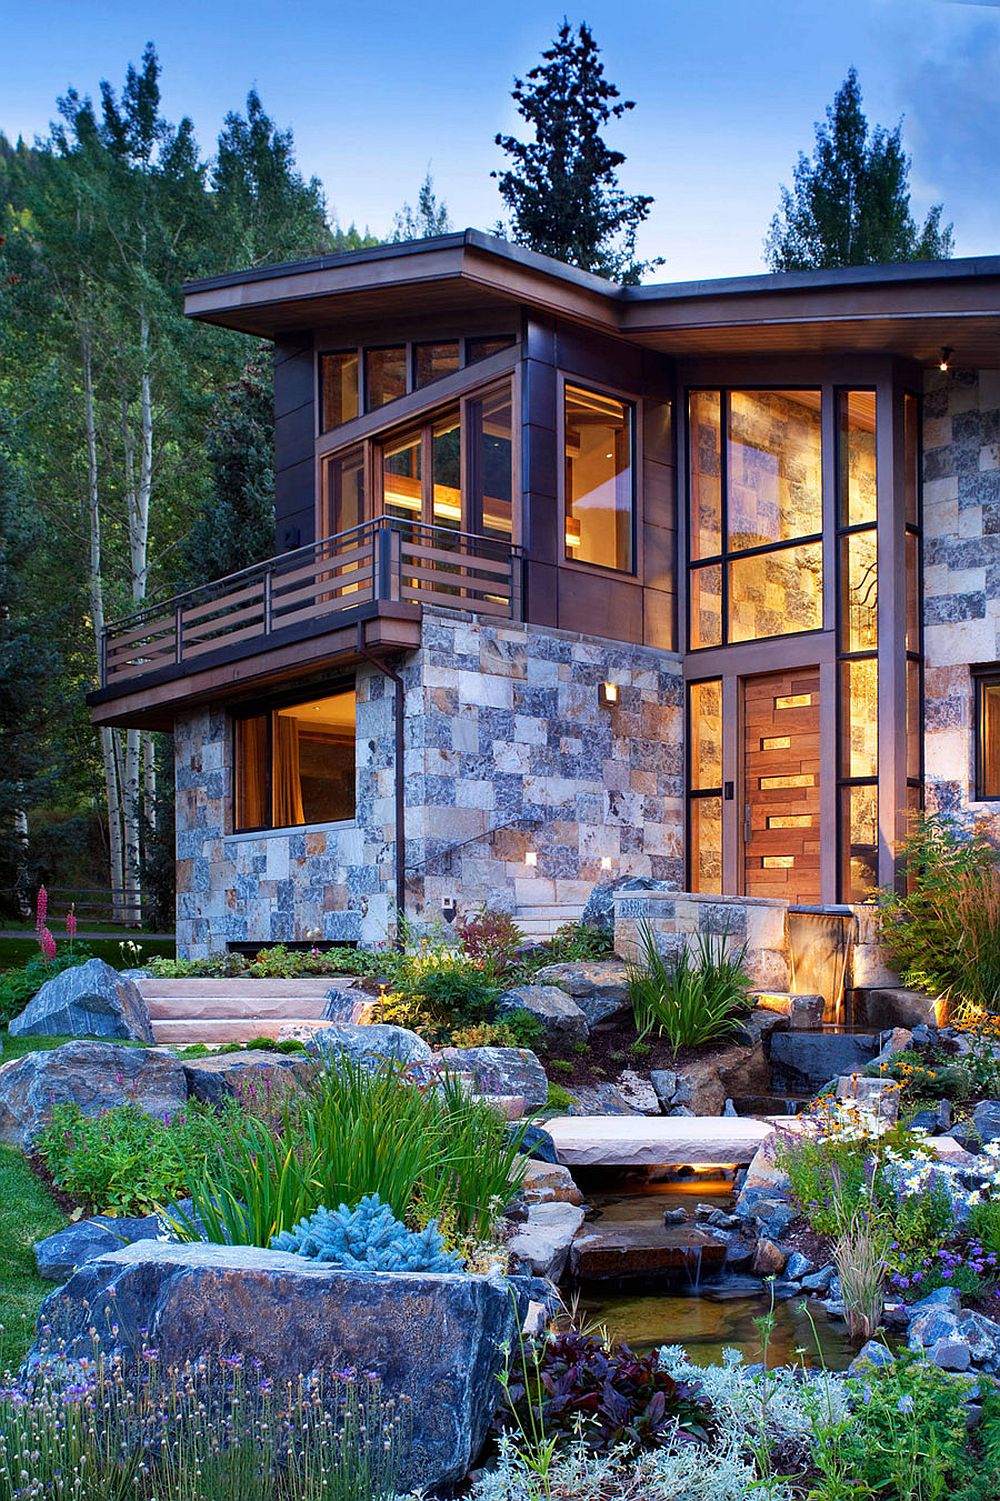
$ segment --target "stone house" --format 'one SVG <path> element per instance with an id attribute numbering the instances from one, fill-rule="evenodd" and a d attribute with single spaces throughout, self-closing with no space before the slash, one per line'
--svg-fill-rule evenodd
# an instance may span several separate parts
<path id="1" fill-rule="evenodd" d="M 178 951 L 190 956 L 256 942 L 380 942 L 399 912 L 431 920 L 486 903 L 511 909 L 531 931 L 578 913 L 593 885 L 635 874 L 702 898 L 720 894 L 777 909 L 857 904 L 896 875 L 897 845 L 922 804 L 993 816 L 1000 788 L 1000 257 L 624 288 L 473 231 L 216 277 L 186 288 L 187 314 L 273 343 L 277 474 L 275 556 L 267 562 L 107 627 L 94 722 L 172 730 L 176 746 Z"/>

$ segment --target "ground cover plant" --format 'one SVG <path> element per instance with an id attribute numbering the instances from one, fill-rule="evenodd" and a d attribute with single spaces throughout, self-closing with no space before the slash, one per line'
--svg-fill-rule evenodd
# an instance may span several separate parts
<path id="1" fill-rule="evenodd" d="M 68 1373 L 62 1362 L 52 1361 L 37 1379 L 24 1385 L 10 1379 L 0 1387 L 0 1501 L 132 1501 L 351 1501 L 395 1501 L 400 1464 L 410 1442 L 411 1424 L 408 1404 L 386 1399 L 378 1375 L 347 1370 L 317 1372 L 291 1383 L 273 1382 L 265 1370 L 234 1352 L 176 1369 L 160 1365 L 155 1348 L 143 1348 L 142 1359 L 130 1367 L 103 1357 L 98 1349 L 91 1365 Z"/>
<path id="2" fill-rule="evenodd" d="M 38 1311 L 45 1296 L 52 1290 L 51 1284 L 38 1279 L 32 1247 L 35 1241 L 57 1231 L 65 1225 L 66 1219 L 41 1181 L 32 1171 L 24 1155 L 12 1147 L 0 1144 L 0 1320 L 0 1375 L 6 1366 L 18 1363 L 30 1344 Z"/>

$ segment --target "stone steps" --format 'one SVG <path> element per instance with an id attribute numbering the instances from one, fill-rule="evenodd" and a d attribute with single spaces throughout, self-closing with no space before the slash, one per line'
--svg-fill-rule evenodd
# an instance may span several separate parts
<path id="1" fill-rule="evenodd" d="M 330 991 L 351 989 L 352 977 L 317 977 L 259 980 L 238 977 L 226 979 L 181 979 L 143 978 L 139 983 L 157 1043 L 178 1044 L 244 1042 L 260 1036 L 276 1036 L 279 1030 L 301 1027 L 313 1028 L 322 1023 Z"/>
<path id="2" fill-rule="evenodd" d="M 527 938 L 543 940 L 552 938 L 560 927 L 580 921 L 583 911 L 583 903 L 535 903 L 518 905 L 514 913 L 514 920 Z"/>
<path id="3" fill-rule="evenodd" d="M 759 1147 L 774 1132 L 773 1124 L 748 1118 L 713 1116 L 692 1117 L 612 1116 L 559 1116 L 546 1122 L 559 1162 L 568 1166 L 617 1166 L 748 1165 Z"/>

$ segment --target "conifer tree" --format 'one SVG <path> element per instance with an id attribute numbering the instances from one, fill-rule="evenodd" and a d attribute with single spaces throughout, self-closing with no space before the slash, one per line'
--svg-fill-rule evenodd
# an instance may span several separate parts
<path id="1" fill-rule="evenodd" d="M 635 101 L 623 100 L 617 87 L 606 78 L 599 48 L 586 22 L 575 30 L 564 20 L 551 47 L 542 53 L 542 62 L 516 81 L 512 96 L 523 119 L 533 128 L 534 138 L 525 143 L 510 135 L 497 134 L 495 142 L 510 157 L 511 165 L 494 176 L 511 217 L 510 236 L 515 242 L 611 279 L 635 284 L 646 270 L 662 262 L 636 260 L 637 230 L 649 214 L 652 197 L 625 193 L 619 185 L 618 170 L 627 158 L 607 145 L 601 130 L 633 109 Z"/>
<path id="2" fill-rule="evenodd" d="M 922 227 L 918 227 L 910 211 L 909 158 L 903 149 L 900 124 L 890 131 L 880 125 L 870 129 L 863 110 L 856 70 L 852 68 L 826 114 L 826 121 L 816 125 L 813 157 L 800 153 L 794 172 L 793 188 L 782 187 L 780 208 L 773 218 L 765 243 L 765 256 L 772 270 L 781 271 L 945 258 L 952 254 L 952 225 L 942 225 L 942 205 L 933 205 Z"/>
<path id="3" fill-rule="evenodd" d="M 395 243 L 447 234 L 452 228 L 446 202 L 438 200 L 430 172 L 428 171 L 419 191 L 416 210 L 407 201 L 395 215 L 391 242 Z"/>

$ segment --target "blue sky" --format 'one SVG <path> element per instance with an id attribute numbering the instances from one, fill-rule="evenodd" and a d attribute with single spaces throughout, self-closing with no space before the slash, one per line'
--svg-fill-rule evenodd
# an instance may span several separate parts
<path id="1" fill-rule="evenodd" d="M 1000 253 L 1000 0 L 656 0 L 592 0 L 569 19 L 588 19 L 604 52 L 608 74 L 638 106 L 610 137 L 628 155 L 623 184 L 657 198 L 639 250 L 666 257 L 663 279 L 739 274 L 762 269 L 761 244 L 782 181 L 789 181 L 797 150 L 811 148 L 813 127 L 852 63 L 858 67 L 869 119 L 889 124 L 904 116 L 904 139 L 913 157 L 913 206 L 918 213 L 939 199 L 955 224 L 957 254 Z M 242 105 L 249 84 L 256 84 L 272 117 L 294 129 L 300 166 L 322 179 L 335 215 L 384 232 L 403 199 L 413 200 L 428 166 L 457 226 L 492 227 L 501 208 L 489 171 L 500 164 L 492 136 L 518 124 L 509 96 L 513 74 L 527 70 L 550 39 L 565 7 L 518 0 L 481 6 L 466 0 L 431 0 L 419 5 L 377 0 L 214 1 L 134 4 L 115 0 L 0 0 L 0 127 L 9 137 L 42 135 L 67 84 L 95 94 L 101 77 L 118 84 L 151 37 L 161 53 L 166 113 L 192 115 L 203 150 L 211 150 L 225 111 Z"/>

